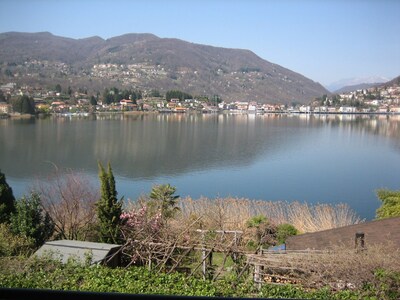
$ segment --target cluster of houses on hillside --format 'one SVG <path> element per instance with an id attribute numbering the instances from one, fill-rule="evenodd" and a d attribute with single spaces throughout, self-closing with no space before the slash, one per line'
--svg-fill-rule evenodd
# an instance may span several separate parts
<path id="1" fill-rule="evenodd" d="M 400 114 L 400 87 L 398 83 L 388 87 L 382 87 L 360 90 L 348 93 L 329 95 L 318 98 L 306 105 L 263 104 L 252 101 L 217 102 L 193 99 L 172 99 L 168 101 L 161 97 L 147 97 L 138 100 L 124 99 L 110 104 L 102 103 L 101 97 L 97 96 L 95 103 L 91 103 L 90 96 L 81 91 L 64 94 L 60 92 L 26 86 L 19 87 L 14 83 L 9 83 L 0 86 L 1 92 L 9 98 L 27 95 L 34 98 L 36 110 L 39 112 L 64 114 L 79 113 L 112 112 L 138 111 L 173 112 L 179 113 L 190 112 L 202 112 L 206 113 L 215 112 L 248 113 L 295 113 L 344 114 L 367 113 L 392 114 Z M 0 100 L 0 114 L 13 114 L 13 109 L 11 103 Z"/>

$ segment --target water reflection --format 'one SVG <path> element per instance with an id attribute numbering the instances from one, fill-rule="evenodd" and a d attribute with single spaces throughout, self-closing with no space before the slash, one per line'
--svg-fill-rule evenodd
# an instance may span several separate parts
<path id="1" fill-rule="evenodd" d="M 240 165 L 250 162 L 263 152 L 265 147 L 269 152 L 283 145 L 277 141 L 281 138 L 270 127 L 276 125 L 273 118 L 255 120 L 247 116 L 213 115 L 185 115 L 159 114 L 161 115 L 109 116 L 100 116 L 98 120 L 90 119 L 75 119 L 61 118 L 21 120 L 1 120 L 0 135 L 2 142 L 0 146 L 1 161 L 0 165 L 12 177 L 28 177 L 47 170 L 52 166 L 45 162 L 51 162 L 59 166 L 82 169 L 96 172 L 96 160 L 110 161 L 120 174 L 129 177 L 151 178 L 163 174 L 179 173 L 195 169 L 205 169 L 216 165 L 223 166 L 233 164 Z"/>
<path id="2" fill-rule="evenodd" d="M 0 167 L 8 176 L 23 178 L 47 172 L 52 168 L 51 162 L 59 166 L 77 169 L 83 169 L 89 172 L 97 173 L 97 160 L 110 161 L 119 175 L 131 178 L 152 178 L 164 175 L 171 175 L 213 168 L 239 167 L 256 161 L 260 156 L 267 157 L 297 146 L 302 143 L 310 143 L 313 139 L 312 132 L 319 128 L 336 128 L 343 133 L 362 135 L 370 134 L 389 137 L 396 150 L 400 151 L 400 116 L 316 115 L 270 115 L 188 114 L 155 114 L 153 115 L 105 115 L 89 118 L 57 118 L 18 120 L 10 119 L 0 120 Z"/>

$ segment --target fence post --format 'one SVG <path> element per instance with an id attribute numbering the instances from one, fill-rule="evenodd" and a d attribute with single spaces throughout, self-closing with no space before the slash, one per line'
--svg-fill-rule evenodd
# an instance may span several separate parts
<path id="1" fill-rule="evenodd" d="M 206 278 L 206 257 L 205 240 L 204 231 L 201 231 L 202 245 L 202 270 L 203 280 L 207 279 Z"/>
<path id="2" fill-rule="evenodd" d="M 262 288 L 261 287 L 261 277 L 262 279 L 261 272 L 262 268 L 260 264 L 256 263 L 255 263 L 254 267 L 254 271 L 253 280 L 258 289 Z M 257 252 L 258 255 L 262 255 L 263 253 L 263 249 L 261 245 L 260 248 Z"/>
<path id="3" fill-rule="evenodd" d="M 365 234 L 362 232 L 357 232 L 355 235 L 355 247 L 357 251 L 360 250 L 364 250 L 365 246 Z"/>
<path id="4" fill-rule="evenodd" d="M 233 259 L 236 264 L 238 258 L 237 251 L 237 246 L 238 242 L 237 235 L 237 231 L 234 231 L 234 248 Z"/>

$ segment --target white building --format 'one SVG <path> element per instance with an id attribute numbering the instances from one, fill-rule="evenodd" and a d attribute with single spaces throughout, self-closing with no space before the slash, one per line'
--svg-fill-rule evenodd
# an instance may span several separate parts
<path id="1" fill-rule="evenodd" d="M 356 107 L 342 106 L 344 107 L 340 107 L 339 109 L 339 112 L 346 113 L 355 113 L 357 111 Z"/>

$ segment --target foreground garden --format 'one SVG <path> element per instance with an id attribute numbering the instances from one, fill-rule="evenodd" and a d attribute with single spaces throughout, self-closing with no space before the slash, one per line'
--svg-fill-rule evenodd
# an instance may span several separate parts
<path id="1" fill-rule="evenodd" d="M 153 272 L 144 267 L 117 268 L 113 269 L 101 265 L 91 266 L 83 265 L 72 260 L 65 265 L 55 261 L 47 260 L 13 258 L 13 259 L 1 259 L 0 287 L 11 287 L 79 291 L 102 292 L 112 292 L 138 294 L 148 294 L 198 296 L 249 297 L 289 298 L 310 299 L 398 299 L 399 293 L 400 272 L 394 273 L 377 270 L 374 275 L 375 280 L 360 289 L 354 290 L 333 291 L 328 287 L 316 289 L 307 289 L 300 286 L 290 285 L 279 285 L 265 284 L 259 290 L 250 279 L 237 280 L 233 274 L 217 281 L 204 280 L 193 277 L 189 278 L 183 274 L 177 272 L 170 274 Z"/>
<path id="2" fill-rule="evenodd" d="M 323 204 L 311 206 L 303 203 L 273 202 L 231 198 L 215 199 L 181 199 L 175 194 L 176 189 L 169 185 L 154 186 L 150 193 L 135 201 L 125 201 L 118 199 L 113 175 L 110 165 L 106 170 L 99 163 L 100 192 L 90 186 L 87 180 L 80 175 L 71 171 L 61 173 L 57 172 L 44 184 L 36 186 L 31 195 L 15 200 L 11 189 L 6 183 L 4 174 L 0 173 L 0 287 L 7 288 L 25 288 L 101 292 L 194 296 L 257 297 L 304 299 L 400 299 L 400 250 L 393 245 L 376 245 L 362 250 L 339 247 L 318 254 L 315 259 L 306 255 L 293 270 L 285 273 L 289 280 L 277 282 L 263 276 L 262 284 L 254 282 L 254 268 L 248 262 L 248 255 L 259 253 L 263 249 L 283 243 L 292 235 L 355 224 L 362 222 L 346 204 L 333 206 Z M 114 268 L 91 264 L 90 253 L 85 261 L 72 257 L 65 265 L 50 256 L 38 257 L 32 255 L 45 241 L 65 239 L 120 244 L 121 266 Z M 398 216 L 399 192 L 382 190 L 377 193 L 383 204 L 377 212 L 377 218 Z M 292 273 L 296 270 L 296 280 L 290 280 Z"/>

